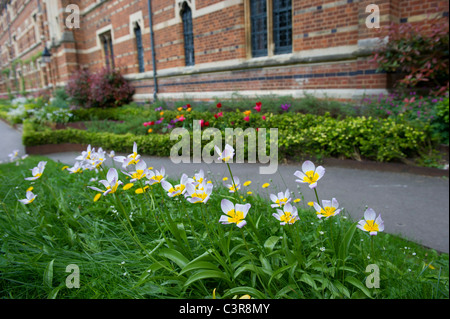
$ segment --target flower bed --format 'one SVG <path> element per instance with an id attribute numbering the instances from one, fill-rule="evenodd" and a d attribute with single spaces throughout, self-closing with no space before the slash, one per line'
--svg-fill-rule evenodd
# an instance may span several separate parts
<path id="1" fill-rule="evenodd" d="M 227 163 L 234 157 L 233 147 L 216 148 L 217 155 L 230 170 L 229 184 L 224 187 L 212 182 L 210 176 L 200 170 L 193 176 L 183 175 L 180 180 L 172 180 L 162 168 L 151 168 L 140 157 L 141 146 L 134 143 L 133 152 L 126 156 L 117 156 L 89 147 L 76 157 L 77 163 L 71 167 L 42 158 L 20 159 L 19 153 L 10 155 L 12 164 L 0 165 L 0 182 L 0 193 L 6 205 L 0 206 L 0 228 L 5 235 L 1 237 L 0 269 L 4 283 L 1 288 L 13 297 L 44 298 L 211 298 L 224 299 L 238 297 L 263 299 L 350 298 L 448 298 L 448 256 L 384 233 L 384 223 L 380 215 L 369 208 L 360 212 L 360 221 L 351 221 L 336 198 L 320 200 L 317 190 L 326 176 L 325 168 L 306 161 L 291 178 L 295 179 L 304 192 L 314 192 L 317 200 L 306 204 L 301 201 L 301 191 L 275 190 L 267 183 L 259 187 L 232 175 L 232 164 Z M 82 269 L 79 280 L 66 273 L 68 265 Z M 117 167 L 104 167 L 104 158 L 112 156 Z M 261 197 L 262 192 L 270 192 L 270 201 Z"/>
<path id="2" fill-rule="evenodd" d="M 303 156 L 313 156 L 364 159 L 378 161 L 396 161 L 417 156 L 429 139 L 428 126 L 423 126 L 421 130 L 397 119 L 378 119 L 370 117 L 350 117 L 338 120 L 329 116 L 317 116 L 305 114 L 250 114 L 243 116 L 241 112 L 228 112 L 216 119 L 212 113 L 194 112 L 165 111 L 164 116 L 171 119 L 183 116 L 181 121 L 174 122 L 173 127 L 185 127 L 192 132 L 194 119 L 203 121 L 202 130 L 212 127 L 218 128 L 224 132 L 225 128 L 278 128 L 280 158 L 299 159 Z M 84 110 L 74 111 L 74 118 L 80 120 L 108 118 L 115 121 L 124 121 L 124 117 L 138 117 L 142 125 L 135 130 L 135 134 L 117 134 L 109 132 L 70 129 L 54 131 L 30 122 L 25 122 L 23 130 L 23 142 L 25 146 L 32 146 L 46 144 L 73 143 L 100 145 L 122 152 L 126 151 L 126 145 L 134 141 L 139 141 L 143 153 L 148 155 L 169 156 L 171 148 L 177 141 L 171 141 L 169 132 L 163 122 L 158 125 L 159 112 L 148 110 L 144 111 L 137 109 L 125 110 L 98 110 L 91 112 Z M 148 133 L 149 125 L 152 131 Z"/>

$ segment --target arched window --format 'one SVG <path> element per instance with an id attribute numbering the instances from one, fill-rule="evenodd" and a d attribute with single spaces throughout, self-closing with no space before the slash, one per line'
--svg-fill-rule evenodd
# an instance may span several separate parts
<path id="1" fill-rule="evenodd" d="M 111 32 L 109 31 L 100 35 L 100 40 L 102 44 L 103 48 L 103 52 L 105 60 L 105 64 L 107 68 L 114 68 L 114 56 Z"/>
<path id="2" fill-rule="evenodd" d="M 193 34 L 192 17 L 192 13 L 189 7 L 185 1 L 182 8 L 181 15 L 183 23 L 184 46 L 185 52 L 185 65 L 190 66 L 195 64 L 194 51 L 194 39 Z"/>
<path id="3" fill-rule="evenodd" d="M 140 26 L 136 22 L 136 25 L 134 29 L 136 40 L 137 52 L 138 62 L 139 72 L 141 73 L 145 71 L 144 62 L 144 52 L 142 40 L 142 34 Z"/>

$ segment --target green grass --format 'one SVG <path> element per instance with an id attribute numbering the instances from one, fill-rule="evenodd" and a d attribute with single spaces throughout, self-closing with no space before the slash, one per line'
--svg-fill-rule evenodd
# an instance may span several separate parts
<path id="1" fill-rule="evenodd" d="M 99 187 L 98 182 L 89 182 L 92 177 L 103 179 L 102 172 L 85 171 L 81 174 L 70 174 L 62 169 L 63 165 L 44 157 L 30 156 L 18 165 L 11 163 L 0 165 L 0 298 L 26 298 L 211 298 L 214 288 L 218 299 L 249 294 L 254 298 L 410 298 L 415 299 L 448 298 L 448 256 L 392 235 L 380 232 L 375 239 L 375 255 L 371 250 L 371 241 L 367 233 L 354 228 L 354 223 L 345 213 L 320 222 L 312 209 L 302 202 L 298 203 L 300 221 L 291 226 L 282 227 L 272 215 L 275 211 L 267 200 L 253 192 L 239 200 L 253 205 L 246 219 L 248 224 L 241 230 L 233 225 L 222 225 L 217 222 L 221 214 L 220 201 L 224 198 L 234 199 L 225 187 L 215 187 L 211 198 L 205 206 L 174 200 L 164 194 L 159 184 L 146 194 L 134 194 L 135 187 L 126 191 L 119 189 L 116 197 L 110 193 L 94 203 L 95 190 L 87 189 L 88 184 Z M 370 289 L 365 286 L 367 265 L 374 263 L 380 266 L 380 289 Z M 78 264 L 80 271 L 80 288 L 66 288 L 66 278 L 71 274 L 65 270 L 69 264 Z M 34 182 L 24 181 L 25 177 L 31 176 L 30 171 L 42 159 L 48 162 L 43 176 Z M 28 186 L 34 186 L 33 192 L 38 195 L 35 201 L 27 206 L 17 201 L 24 198 Z M 121 180 L 126 181 L 125 175 L 119 174 Z M 281 190 L 268 189 L 270 194 Z M 211 178 L 215 186 L 221 183 Z"/>

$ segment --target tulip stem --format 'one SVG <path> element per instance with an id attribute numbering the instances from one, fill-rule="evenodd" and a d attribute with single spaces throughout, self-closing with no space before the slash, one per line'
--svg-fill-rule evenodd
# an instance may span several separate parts
<path id="1" fill-rule="evenodd" d="M 239 201 L 239 197 L 237 191 L 238 193 L 237 187 L 235 183 L 234 178 L 229 164 L 228 162 L 226 163 L 230 174 L 230 176 L 232 180 L 234 192 L 235 196 L 237 201 Z"/>
<path id="2" fill-rule="evenodd" d="M 320 206 L 320 202 L 316 188 L 314 188 L 315 195 L 317 200 L 317 202 Z"/>

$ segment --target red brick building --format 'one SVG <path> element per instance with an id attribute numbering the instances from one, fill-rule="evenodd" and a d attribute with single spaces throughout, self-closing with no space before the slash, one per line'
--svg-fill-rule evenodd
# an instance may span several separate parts
<path id="1" fill-rule="evenodd" d="M 161 99 L 208 99 L 229 97 L 235 92 L 250 96 L 267 94 L 290 95 L 300 98 L 305 92 L 337 98 L 348 99 L 360 96 L 364 93 L 375 94 L 386 91 L 387 75 L 375 73 L 376 66 L 369 59 L 385 26 L 391 23 L 428 23 L 430 17 L 439 16 L 448 19 L 448 1 L 434 0 L 370 0 L 168 0 L 0 0 L 0 94 L 23 91 L 32 92 L 46 87 L 51 88 L 64 85 L 72 74 L 83 66 L 95 71 L 108 65 L 120 70 L 136 88 L 135 101 L 149 101 L 156 96 Z M 370 4 L 378 5 L 380 28 L 368 28 L 366 21 L 371 12 L 365 12 Z M 51 54 L 50 61 L 46 64 L 40 55 L 46 47 Z"/>

